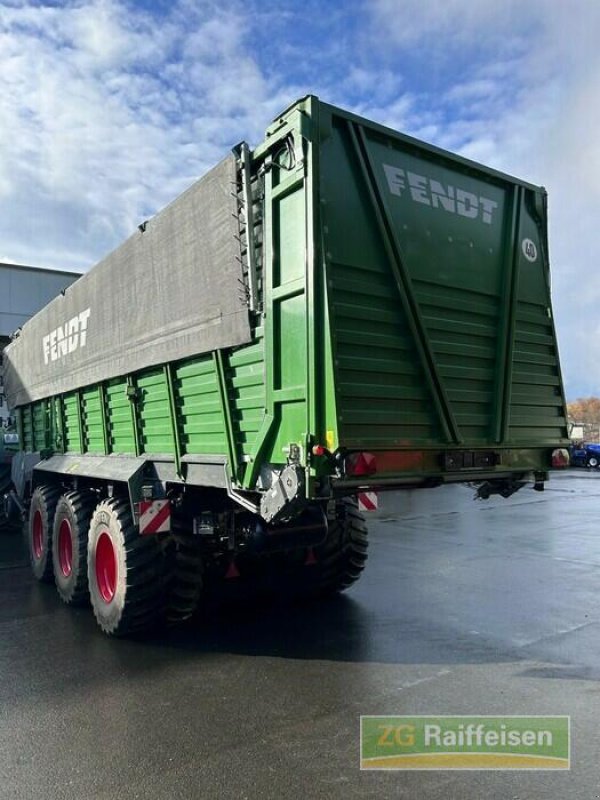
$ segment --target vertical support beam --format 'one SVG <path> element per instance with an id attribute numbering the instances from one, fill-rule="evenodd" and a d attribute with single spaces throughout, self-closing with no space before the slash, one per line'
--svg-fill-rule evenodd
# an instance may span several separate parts
<path id="1" fill-rule="evenodd" d="M 295 192 L 303 191 L 303 214 L 309 213 L 310 203 L 306 197 L 306 175 L 305 148 L 307 116 L 298 112 L 290 123 L 280 129 L 260 156 L 264 155 L 264 198 L 262 279 L 264 290 L 263 315 L 265 366 L 265 404 L 263 422 L 257 434 L 250 461 L 243 469 L 243 485 L 251 489 L 256 482 L 261 464 L 270 453 L 287 419 L 286 415 L 291 403 L 304 403 L 302 430 L 289 431 L 289 436 L 305 444 L 311 431 L 311 393 L 314 389 L 315 373 L 315 347 L 312 334 L 307 323 L 308 317 L 316 314 L 312 304 L 314 293 L 308 298 L 308 288 L 314 285 L 314 253 L 312 249 L 313 232 L 307 230 L 306 223 L 301 238 L 302 256 L 302 269 L 282 269 L 278 224 L 281 203 Z M 281 329 L 283 315 L 295 297 L 299 298 L 296 313 L 288 312 L 286 320 L 289 329 L 291 319 L 296 323 L 294 335 L 303 338 L 303 351 L 302 362 L 290 362 L 284 347 Z M 294 156 L 287 165 L 274 162 L 273 153 L 281 152 L 283 147 L 290 153 L 287 141 L 292 136 Z M 283 363 L 288 367 L 292 364 L 298 380 L 287 378 L 283 380 Z M 286 459 L 284 447 L 290 443 L 289 439 L 272 458 L 278 463 Z M 298 319 L 303 316 L 303 329 Z M 299 413 L 294 422 L 300 419 Z"/>
<path id="2" fill-rule="evenodd" d="M 247 143 L 243 142 L 240 149 L 242 160 L 242 186 L 244 206 L 244 213 L 246 228 L 246 235 L 248 270 L 249 309 L 253 312 L 257 310 L 257 285 L 256 262 L 256 254 L 254 240 L 254 224 L 253 203 L 251 183 L 251 160 L 250 151 Z"/>
<path id="3" fill-rule="evenodd" d="M 319 247 L 320 239 L 320 209 L 318 189 L 318 143 L 312 135 L 308 138 L 302 137 L 298 133 L 299 145 L 304 148 L 305 205 L 306 267 L 305 271 L 306 279 L 305 293 L 306 305 L 307 374 L 306 387 L 306 412 L 307 424 L 305 445 L 306 451 L 306 474 L 305 489 L 307 497 L 311 497 L 314 489 L 310 470 L 311 456 L 312 436 L 318 436 L 322 442 L 324 433 L 324 391 L 323 362 L 324 344 L 322 283 L 317 279 L 317 263 L 321 264 Z M 311 131 L 319 131 L 319 103 L 311 96 L 308 101 L 308 117 L 311 123 Z"/>
<path id="4" fill-rule="evenodd" d="M 258 476 L 262 459 L 276 425 L 274 402 L 274 386 L 273 361 L 274 343 L 273 320 L 273 278 L 275 257 L 273 243 L 273 218 L 272 207 L 273 175 L 272 154 L 265 157 L 264 168 L 264 193 L 263 244 L 263 309 L 265 389 L 265 405 L 263 423 L 258 431 L 250 462 L 243 475 L 243 483 L 248 488 L 253 488 Z"/>
<path id="5" fill-rule="evenodd" d="M 137 405 L 138 391 L 134 381 L 131 375 L 127 375 L 127 396 L 130 402 L 131 418 L 134 441 L 134 447 L 135 455 L 138 456 L 141 454 L 141 443 L 139 427 L 139 419 Z"/>
<path id="6" fill-rule="evenodd" d="M 60 450 L 63 454 L 66 448 L 65 433 L 64 404 L 64 399 L 62 394 L 55 397 L 55 410 L 57 429 L 57 437 L 56 445 L 60 444 Z"/>
<path id="7" fill-rule="evenodd" d="M 80 438 L 80 442 L 81 452 L 84 453 L 86 452 L 86 445 L 84 435 L 83 412 L 83 407 L 81 391 L 77 390 L 75 393 L 76 402 L 77 420 L 79 434 Z"/>
<path id="8" fill-rule="evenodd" d="M 226 436 L 230 475 L 232 480 L 235 481 L 237 474 L 237 461 L 235 439 L 231 414 L 231 410 L 227 391 L 225 371 L 222 350 L 215 350 L 213 354 L 214 367 L 216 372 L 217 380 Z"/>
<path id="9" fill-rule="evenodd" d="M 98 385 L 98 393 L 101 417 L 101 421 L 103 434 L 104 451 L 107 456 L 111 451 L 111 444 L 108 423 L 105 386 L 104 382 L 100 382 Z"/>
<path id="10" fill-rule="evenodd" d="M 47 399 L 42 401 L 44 432 L 44 445 L 46 451 L 53 449 L 52 422 L 52 410 L 51 406 L 52 400 Z"/>
<path id="11" fill-rule="evenodd" d="M 34 420 L 33 403 L 30 403 L 28 407 L 29 414 L 30 428 L 31 442 L 32 452 L 35 448 L 35 439 Z"/>
<path id="12" fill-rule="evenodd" d="M 504 281 L 499 323 L 497 361 L 496 403 L 494 417 L 494 439 L 497 444 L 506 443 L 509 434 L 510 410 L 512 387 L 516 314 L 516 302 L 518 287 L 518 277 L 521 206 L 523 202 L 523 187 L 514 185 L 511 195 L 510 215 L 504 242 L 505 259 L 503 265 Z"/>
<path id="13" fill-rule="evenodd" d="M 164 373 L 168 394 L 169 406 L 169 410 L 174 448 L 176 470 L 178 477 L 183 478 L 181 467 L 181 458 L 182 452 L 178 421 L 178 415 L 173 378 L 172 365 L 169 363 L 164 365 Z"/>
<path id="14" fill-rule="evenodd" d="M 264 190 L 263 256 L 263 285 L 264 289 L 263 312 L 265 351 L 265 390 L 266 412 L 274 417 L 274 318 L 273 296 L 275 263 L 274 240 L 273 202 L 272 198 L 274 175 L 272 154 L 265 159 Z M 261 443 L 257 443 L 259 447 Z"/>

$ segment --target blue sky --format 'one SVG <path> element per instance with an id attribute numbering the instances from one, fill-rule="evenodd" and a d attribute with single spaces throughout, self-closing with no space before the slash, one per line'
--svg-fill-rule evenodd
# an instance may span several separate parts
<path id="1" fill-rule="evenodd" d="M 294 99 L 309 92 L 371 118 L 548 188 L 554 300 L 568 397 L 600 393 L 600 223 L 600 2 L 593 0 L 360 0 L 346 2 L 227 0 L 221 2 L 92 0 L 72 2 L 26 2 L 5 0 L 0 7 L 0 260 L 69 269 L 87 269 L 224 155 L 231 146 L 243 139 L 258 144 L 270 120 Z"/>

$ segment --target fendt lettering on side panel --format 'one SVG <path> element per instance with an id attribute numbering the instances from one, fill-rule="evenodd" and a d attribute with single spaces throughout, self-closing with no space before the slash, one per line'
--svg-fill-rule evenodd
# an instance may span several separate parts
<path id="1" fill-rule="evenodd" d="M 87 330 L 91 309 L 87 308 L 61 326 L 59 326 L 43 337 L 42 343 L 45 365 L 62 358 L 80 348 L 85 346 L 87 342 Z"/>

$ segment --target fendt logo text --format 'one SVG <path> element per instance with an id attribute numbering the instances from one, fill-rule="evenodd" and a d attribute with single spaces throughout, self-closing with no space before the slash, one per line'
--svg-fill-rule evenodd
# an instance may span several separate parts
<path id="1" fill-rule="evenodd" d="M 87 328 L 91 310 L 88 308 L 77 315 L 43 337 L 42 341 L 44 360 L 46 365 L 51 361 L 55 361 L 73 352 L 79 348 L 85 346 L 87 341 Z"/>
<path id="2" fill-rule="evenodd" d="M 387 164 L 382 164 L 387 179 L 389 190 L 392 194 L 401 197 L 408 191 L 412 201 L 471 219 L 478 219 L 485 224 L 491 224 L 494 211 L 498 206 L 498 202 L 451 185 L 444 185 L 440 182 L 422 175 Z"/>

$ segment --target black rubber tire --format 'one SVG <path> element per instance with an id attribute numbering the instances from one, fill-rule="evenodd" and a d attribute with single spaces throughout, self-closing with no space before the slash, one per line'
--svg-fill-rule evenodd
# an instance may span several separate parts
<path id="1" fill-rule="evenodd" d="M 589 456 L 587 459 L 586 466 L 593 469 L 597 469 L 599 467 L 600 463 L 600 458 L 595 456 Z"/>
<path id="2" fill-rule="evenodd" d="M 336 502 L 334 506 L 328 510 L 328 530 L 324 542 L 311 550 L 293 551 L 283 555 L 282 559 L 273 559 L 272 566 L 267 569 L 265 585 L 272 588 L 280 597 L 292 599 L 313 599 L 326 597 L 343 591 L 353 585 L 360 577 L 366 565 L 368 545 L 368 533 L 364 517 L 358 510 L 356 502 L 353 498 L 345 498 Z M 307 560 L 308 555 L 312 555 L 311 561 Z"/>
<path id="3" fill-rule="evenodd" d="M 358 510 L 356 501 L 351 497 L 336 502 L 333 511 L 329 515 L 329 529 L 325 542 L 315 549 L 316 565 L 305 569 L 315 569 L 318 594 L 331 594 L 341 592 L 353 585 L 360 577 L 365 567 L 368 556 L 368 532 L 364 517 Z"/>
<path id="4" fill-rule="evenodd" d="M 166 602 L 165 614 L 168 624 L 178 624 L 191 618 L 198 610 L 204 589 L 204 563 L 199 545 L 191 535 L 186 535 L 176 528 L 169 547 L 169 581 Z"/>
<path id="5" fill-rule="evenodd" d="M 87 566 L 87 553 L 88 533 L 92 514 L 97 500 L 93 494 L 73 491 L 61 496 L 57 503 L 54 521 L 52 543 L 52 559 L 55 583 L 59 595 L 65 604 L 76 605 L 86 605 L 89 601 Z M 63 526 L 63 532 L 70 537 L 71 547 L 70 572 L 64 573 L 64 554 L 60 553 L 61 538 L 60 533 Z"/>
<path id="6" fill-rule="evenodd" d="M 57 502 L 60 494 L 59 490 L 49 486 L 39 486 L 33 492 L 29 506 L 29 514 L 24 527 L 26 542 L 33 574 L 39 582 L 53 582 L 52 547 L 52 535 L 54 518 Z"/>
<path id="7" fill-rule="evenodd" d="M 90 599 L 97 622 L 105 633 L 114 636 L 123 636 L 146 631 L 162 621 L 164 616 L 165 578 L 165 557 L 160 541 L 154 536 L 140 536 L 133 522 L 128 501 L 120 499 L 109 499 L 99 503 L 92 516 L 88 539 L 88 580 Z M 115 561 L 114 592 L 103 595 L 98 579 L 98 574 L 102 575 L 102 566 L 96 567 L 97 544 L 105 534 L 110 542 L 103 540 L 101 549 L 105 551 L 112 545 Z"/>

